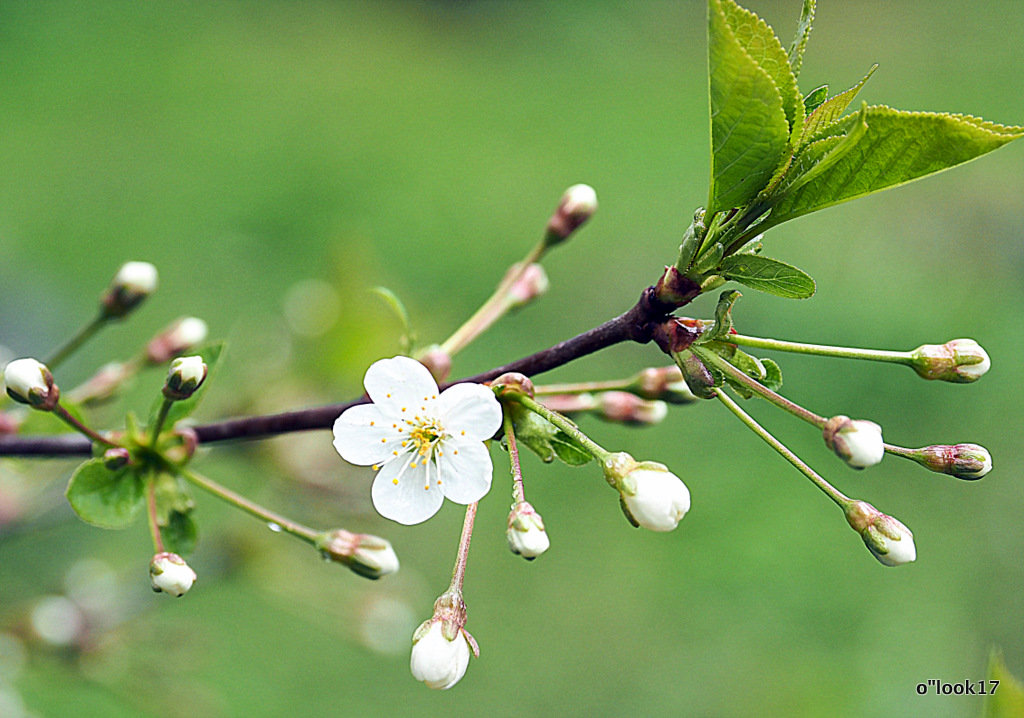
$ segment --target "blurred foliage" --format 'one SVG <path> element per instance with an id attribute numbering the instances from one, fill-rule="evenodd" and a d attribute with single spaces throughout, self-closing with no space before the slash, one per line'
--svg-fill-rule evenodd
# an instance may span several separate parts
<path id="1" fill-rule="evenodd" d="M 831 458 L 815 432 L 754 401 L 750 410 L 848 494 L 867 499 L 915 530 L 917 564 L 890 570 L 877 565 L 833 506 L 715 405 L 675 406 L 662 426 L 638 431 L 584 421 L 601 443 L 668 464 L 688 482 L 695 505 L 676 532 L 663 536 L 631 529 L 599 472 L 525 460 L 528 499 L 545 517 L 553 549 L 532 564 L 508 553 L 503 533 L 510 496 L 498 449 L 493 493 L 481 506 L 466 587 L 469 624 L 483 651 L 458 687 L 439 695 L 408 676 L 408 637 L 448 582 L 462 516 L 454 505 L 421 527 L 386 525 L 369 507 L 369 471 L 344 466 L 320 432 L 214 449 L 201 462 L 203 472 L 307 523 L 385 534 L 401 556 L 403 571 L 378 583 L 364 581 L 207 497 L 198 497 L 197 587 L 181 602 L 146 594 L 150 544 L 143 525 L 112 533 L 77 523 L 60 496 L 71 463 L 4 461 L 0 497 L 32 508 L 0 528 L 0 624 L 27 642 L 0 641 L 0 706 L 15 693 L 35 715 L 480 715 L 979 715 L 980 700 L 916 695 L 920 681 L 982 679 L 990 645 L 1001 646 L 1010 672 L 1024 674 L 1021 449 L 1014 431 L 1024 417 L 1019 365 L 1024 184 L 1020 146 L 1011 146 L 966 167 L 780 227 L 765 237 L 773 255 L 811 272 L 820 289 L 810 302 L 748 295 L 734 313 L 741 332 L 817 342 L 900 348 L 971 335 L 989 349 L 994 369 L 975 386 L 931 385 L 904 369 L 782 356 L 788 396 L 820 413 L 872 418 L 904 446 L 974 440 L 992 450 L 996 469 L 980 483 L 957 482 L 894 459 L 858 474 Z M 84 380 L 100 362 L 129 357 L 153 333 L 179 314 L 201 315 L 232 347 L 198 414 L 200 419 L 326 403 L 355 396 L 369 361 L 396 352 L 403 328 L 370 288 L 384 284 L 400 296 L 422 341 L 443 340 L 538 237 L 563 188 L 579 181 L 596 186 L 602 207 L 592 223 L 545 262 L 553 288 L 457 357 L 455 376 L 473 373 L 564 339 L 626 309 L 674 256 L 683 230 L 707 192 L 708 133 L 703 2 L 595 3 L 125 2 L 0 3 L 0 341 L 14 356 L 46 352 L 92 315 L 96 298 L 121 261 L 148 260 L 160 267 L 162 287 L 131 321 L 107 330 L 60 372 L 62 386 Z M 1019 81 L 1024 12 L 1017 1 L 916 3 L 822 0 L 804 64 L 803 85 L 851 86 L 875 61 L 881 65 L 861 97 L 909 109 L 968 112 L 1004 124 L 1024 121 Z M 31 639 L 28 616 L 42 594 L 75 594 L 67 573 L 88 556 L 106 561 L 112 593 L 90 612 L 93 634 L 75 649 L 52 650 Z M 552 373 L 551 380 L 615 378 L 663 360 L 652 347 L 621 346 Z M 798 0 L 746 2 L 788 39 L 799 15 Z M 163 381 L 158 372 L 141 374 L 129 396 L 105 415 L 112 424 L 126 406 L 142 412 Z M 711 315 L 713 299 L 692 310 Z"/>

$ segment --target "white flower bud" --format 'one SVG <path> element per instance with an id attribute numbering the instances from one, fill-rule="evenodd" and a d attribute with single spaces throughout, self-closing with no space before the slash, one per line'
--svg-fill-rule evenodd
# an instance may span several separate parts
<path id="1" fill-rule="evenodd" d="M 137 306 L 147 297 L 155 291 L 158 283 L 158 275 L 155 266 L 147 262 L 132 261 L 124 264 L 115 275 L 110 285 L 101 298 L 101 305 L 106 318 L 123 317 Z"/>
<path id="2" fill-rule="evenodd" d="M 177 400 L 188 399 L 205 380 L 207 373 L 207 367 L 201 356 L 188 356 L 186 357 L 178 357 L 171 362 L 166 383 L 163 392 L 168 399 Z"/>
<path id="3" fill-rule="evenodd" d="M 373 535 L 352 533 L 342 529 L 322 533 L 317 537 L 316 546 L 326 558 L 344 564 L 357 574 L 375 580 L 398 571 L 400 562 L 390 543 L 385 539 Z"/>
<path id="4" fill-rule="evenodd" d="M 526 268 L 521 277 L 509 288 L 509 298 L 512 307 L 518 308 L 524 306 L 534 299 L 546 293 L 549 287 L 549 281 L 545 271 L 540 264 L 533 263 Z M 519 264 L 512 266 L 511 271 L 519 271 Z"/>
<path id="5" fill-rule="evenodd" d="M 509 515 L 506 535 L 509 547 L 512 552 L 523 557 L 528 560 L 532 560 L 543 553 L 551 546 L 541 515 L 535 511 L 530 503 L 523 501 L 514 505 Z"/>
<path id="6" fill-rule="evenodd" d="M 914 544 L 912 532 L 898 520 L 880 512 L 868 503 L 861 501 L 855 501 L 846 510 L 848 522 L 861 536 L 866 546 L 879 562 L 887 566 L 895 566 L 913 562 L 916 558 L 916 548 Z"/>
<path id="7" fill-rule="evenodd" d="M 652 425 L 660 423 L 667 415 L 668 408 L 665 402 L 657 400 L 652 401 L 643 399 L 631 393 L 623 391 L 606 391 L 598 395 L 601 417 L 609 421 L 618 422 L 633 425 Z"/>
<path id="8" fill-rule="evenodd" d="M 152 364 L 161 364 L 180 354 L 193 348 L 206 339 L 208 332 L 207 323 L 198 317 L 185 317 L 177 320 L 154 337 L 148 344 L 146 348 L 146 358 Z"/>
<path id="9" fill-rule="evenodd" d="M 163 552 L 155 555 L 152 560 L 149 569 L 152 587 L 155 592 L 164 592 L 179 598 L 189 591 L 198 576 L 178 554 L 167 552 Z"/>
<path id="10" fill-rule="evenodd" d="M 881 427 L 876 423 L 865 420 L 853 420 L 846 416 L 838 415 L 828 420 L 823 431 L 823 436 L 827 445 L 851 467 L 860 469 L 875 465 L 881 461 L 884 456 L 885 450 Z"/>
<path id="11" fill-rule="evenodd" d="M 549 220 L 545 237 L 545 241 L 548 246 L 552 246 L 567 239 L 576 229 L 590 218 L 596 212 L 598 204 L 595 190 L 587 184 L 578 184 L 572 186 L 565 191 L 555 212 Z"/>
<path id="12" fill-rule="evenodd" d="M 605 476 L 619 492 L 621 505 L 626 516 L 634 525 L 655 531 L 669 531 L 674 529 L 690 508 L 690 494 L 684 483 L 663 465 L 655 462 L 636 463 L 627 453 L 612 454 L 605 462 Z"/>
<path id="13" fill-rule="evenodd" d="M 935 445 L 916 450 L 910 453 L 909 457 L 933 471 L 944 473 L 965 480 L 976 480 L 982 478 L 991 470 L 993 465 L 991 456 L 987 449 L 977 444 L 966 443 L 954 445 Z"/>
<path id="14" fill-rule="evenodd" d="M 942 345 L 922 345 L 912 352 L 912 366 L 919 375 L 926 379 L 962 383 L 974 382 L 987 372 L 991 366 L 991 361 L 986 351 L 975 340 L 964 338 L 949 341 Z"/>
<path id="15" fill-rule="evenodd" d="M 4 380 L 7 394 L 14 400 L 44 411 L 52 410 L 59 400 L 59 389 L 54 383 L 53 377 L 50 371 L 45 365 L 33 358 L 21 358 L 8 363 L 4 371 Z"/>
<path id="16" fill-rule="evenodd" d="M 414 636 L 410 662 L 410 670 L 415 679 L 424 683 L 432 689 L 443 690 L 453 687 L 465 674 L 470 660 L 471 645 L 462 629 L 458 629 L 454 639 L 448 639 L 443 632 L 443 620 L 431 619 L 421 625 Z"/>

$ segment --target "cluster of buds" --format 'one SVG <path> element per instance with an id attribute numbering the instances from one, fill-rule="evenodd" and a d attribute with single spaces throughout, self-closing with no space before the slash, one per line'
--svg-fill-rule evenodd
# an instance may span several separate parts
<path id="1" fill-rule="evenodd" d="M 315 546 L 325 558 L 344 565 L 358 575 L 375 580 L 387 575 L 395 573 L 399 568 L 399 560 L 390 543 L 385 539 L 369 534 L 357 534 L 341 529 L 321 533 L 316 539 Z"/>
<path id="2" fill-rule="evenodd" d="M 663 532 L 675 529 L 690 507 L 690 494 L 685 484 L 662 464 L 654 462 L 638 462 L 625 452 L 610 454 L 604 461 L 604 475 L 609 484 L 619 492 L 621 506 L 626 517 L 633 525 L 655 531 Z"/>
<path id="3" fill-rule="evenodd" d="M 7 394 L 16 401 L 42 411 L 52 411 L 59 401 L 60 392 L 49 369 L 45 365 L 33 358 L 21 358 L 8 363 L 4 371 L 4 380 Z"/>

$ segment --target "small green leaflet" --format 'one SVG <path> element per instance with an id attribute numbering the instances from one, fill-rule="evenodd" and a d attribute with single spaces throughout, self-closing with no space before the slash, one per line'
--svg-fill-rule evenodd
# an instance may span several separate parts
<path id="1" fill-rule="evenodd" d="M 815 135 L 827 128 L 838 119 L 877 69 L 879 65 L 875 64 L 869 70 L 865 76 L 854 86 L 828 99 L 822 98 L 807 116 L 804 124 L 803 141 L 804 145 L 815 139 Z M 819 89 L 824 89 L 827 95 L 828 86 L 826 85 Z"/>
<path id="2" fill-rule="evenodd" d="M 1024 687 L 1018 678 L 1011 673 L 1005 664 L 1001 651 L 994 649 L 990 651 L 987 675 L 987 688 L 983 714 L 983 718 L 1021 718 L 1024 714 Z"/>
<path id="3" fill-rule="evenodd" d="M 766 292 L 780 297 L 801 299 L 811 297 L 815 291 L 815 281 L 800 269 L 780 261 L 756 255 L 745 254 L 743 255 L 732 255 L 722 260 L 719 273 L 723 277 L 740 283 L 753 289 Z"/>
<path id="4" fill-rule="evenodd" d="M 125 468 L 112 472 L 106 468 L 102 459 L 90 459 L 79 466 L 72 475 L 66 490 L 66 497 L 76 513 L 85 522 L 102 528 L 121 529 L 130 526 L 140 512 L 144 503 L 143 485 L 132 470 Z"/>
<path id="5" fill-rule="evenodd" d="M 804 98 L 805 115 L 810 115 L 827 100 L 829 87 L 826 83 L 818 87 L 808 93 Z M 805 129 L 806 125 L 807 120 L 805 120 Z"/>
<path id="6" fill-rule="evenodd" d="M 788 53 L 788 58 L 794 77 L 799 77 L 802 66 L 802 61 L 811 30 L 814 17 L 816 4 L 815 0 L 804 0 L 796 35 Z"/>

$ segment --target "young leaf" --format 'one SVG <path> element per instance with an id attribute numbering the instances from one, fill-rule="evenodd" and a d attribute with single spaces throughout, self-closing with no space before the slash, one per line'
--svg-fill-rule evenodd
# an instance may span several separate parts
<path id="1" fill-rule="evenodd" d="M 832 141 L 833 145 L 813 143 L 803 151 L 794 166 L 801 165 L 804 154 L 814 148 L 823 159 L 829 155 L 820 148 L 833 149 L 840 146 L 836 138 L 859 134 L 852 147 L 847 147 L 839 159 L 794 191 L 782 191 L 785 185 L 781 185 L 769 202 L 772 212 L 763 224 L 765 228 L 823 208 L 899 185 L 971 160 L 1024 135 L 1024 127 L 1003 126 L 969 116 L 933 113 L 900 111 L 884 106 L 867 107 L 864 112 L 846 117 L 827 128 L 822 139 Z M 860 133 L 859 125 L 866 122 L 866 132 Z"/>
<path id="2" fill-rule="evenodd" d="M 796 35 L 788 53 L 788 59 L 794 76 L 798 78 L 802 67 L 802 60 L 812 27 L 816 4 L 815 0 L 804 0 Z"/>
<path id="3" fill-rule="evenodd" d="M 142 484 L 135 473 L 126 468 L 113 472 L 107 469 L 101 459 L 91 459 L 78 467 L 73 474 L 66 490 L 66 496 L 71 506 L 81 519 L 90 524 L 104 528 L 115 529 L 127 528 L 134 521 L 144 504 Z"/>
<path id="4" fill-rule="evenodd" d="M 765 375 L 762 381 L 762 384 L 773 391 L 779 392 L 783 384 L 783 381 L 781 369 L 775 361 L 766 358 L 760 360 L 765 370 Z"/>
<path id="5" fill-rule="evenodd" d="M 401 323 L 402 333 L 399 339 L 399 345 L 403 354 L 409 355 L 415 342 L 415 336 L 412 330 L 409 314 L 403 302 L 392 290 L 382 286 L 378 286 L 371 289 L 370 291 L 380 297 L 394 313 Z"/>
<path id="6" fill-rule="evenodd" d="M 731 26 L 725 8 L 737 8 L 731 0 L 709 0 L 709 17 L 708 36 L 712 166 L 707 217 L 720 210 L 744 205 L 764 188 L 777 168 L 789 158 L 791 130 L 784 107 L 783 97 L 769 73 L 743 48 Z"/>
<path id="7" fill-rule="evenodd" d="M 810 115 L 827 100 L 829 87 L 826 83 L 818 87 L 807 93 L 804 98 L 804 103 L 805 115 Z M 805 131 L 806 133 L 807 120 L 805 120 Z"/>
<path id="8" fill-rule="evenodd" d="M 1024 715 L 1024 686 L 1007 668 L 1003 659 L 1001 651 L 993 648 L 990 652 L 987 674 L 988 689 L 984 705 L 983 718 L 1019 718 Z"/>
<path id="9" fill-rule="evenodd" d="M 514 422 L 516 439 L 520 446 L 526 446 L 546 463 L 552 462 L 556 457 L 571 466 L 578 466 L 588 463 L 592 457 L 570 437 L 545 419 L 515 402 L 510 402 L 509 406 Z"/>
<path id="10" fill-rule="evenodd" d="M 816 139 L 815 135 L 826 128 L 838 119 L 877 69 L 878 65 L 874 64 L 863 78 L 854 86 L 826 100 L 819 102 L 814 108 L 810 109 L 804 124 L 803 139 L 805 144 Z M 824 89 L 827 94 L 828 85 L 824 85 Z"/>
<path id="11" fill-rule="evenodd" d="M 815 282 L 811 277 L 798 268 L 780 261 L 756 255 L 732 255 L 723 259 L 719 273 L 726 278 L 740 283 L 751 288 L 781 297 L 803 299 L 812 296 L 815 290 Z"/>
<path id="12" fill-rule="evenodd" d="M 551 438 L 550 443 L 559 459 L 570 466 L 581 466 L 591 462 L 592 456 L 587 452 L 570 436 L 559 430 Z"/>
<path id="13" fill-rule="evenodd" d="M 715 321 L 711 328 L 703 332 L 697 340 L 698 343 L 705 343 L 718 340 L 725 340 L 733 325 L 730 313 L 733 305 L 742 295 L 738 290 L 728 290 L 721 293 L 715 312 Z"/>
<path id="14" fill-rule="evenodd" d="M 197 526 L 191 515 L 191 511 L 185 512 L 173 511 L 168 515 L 167 522 L 160 524 L 160 533 L 166 550 L 176 553 L 182 556 L 187 556 L 193 552 L 197 539 Z"/>

